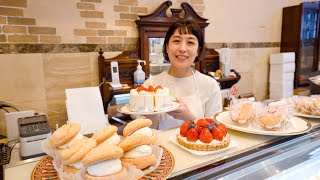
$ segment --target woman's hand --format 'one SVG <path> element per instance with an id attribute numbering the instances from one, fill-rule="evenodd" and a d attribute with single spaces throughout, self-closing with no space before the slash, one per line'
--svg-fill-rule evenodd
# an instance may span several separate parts
<path id="1" fill-rule="evenodd" d="M 166 113 L 169 114 L 171 116 L 172 116 L 176 119 L 185 120 L 183 121 L 188 121 L 196 119 L 196 118 L 191 112 L 186 104 L 182 102 L 177 98 L 177 102 L 181 104 L 181 107 L 174 111 L 168 112 Z"/>

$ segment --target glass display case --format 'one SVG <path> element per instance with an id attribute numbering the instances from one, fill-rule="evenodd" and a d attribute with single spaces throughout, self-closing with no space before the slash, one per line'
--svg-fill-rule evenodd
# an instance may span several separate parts
<path id="1" fill-rule="evenodd" d="M 245 180 L 252 179 L 268 179 L 272 180 L 283 179 L 320 179 L 320 128 L 318 124 L 313 130 L 306 134 L 286 137 L 278 137 L 265 143 L 243 149 L 242 151 L 227 155 L 221 160 L 208 164 L 204 164 L 198 168 L 185 172 L 171 178 L 172 179 L 213 179 L 230 180 L 241 179 Z"/>
<path id="2" fill-rule="evenodd" d="M 314 127 L 309 131 L 298 135 L 276 136 L 270 135 L 256 134 L 228 129 L 233 145 L 225 150 L 210 153 L 205 155 L 201 154 L 195 154 L 185 150 L 177 145 L 172 140 L 180 129 L 172 129 L 163 131 L 159 131 L 159 142 L 166 150 L 166 152 L 170 152 L 172 161 L 168 165 L 167 171 L 161 172 L 167 174 L 166 179 L 231 179 L 229 180 L 241 179 L 319 179 L 320 173 L 320 117 L 315 118 L 309 118 L 303 119 Z M 22 179 L 34 177 L 34 170 L 37 166 L 45 157 L 35 158 L 21 161 L 19 158 L 19 143 L 12 151 L 10 163 L 3 166 L 4 174 L 4 179 Z M 58 177 L 52 166 L 51 166 L 50 176 Z M 164 163 L 169 159 L 163 158 Z M 113 120 L 109 122 L 113 125 Z M 49 171 L 40 171 L 44 173 Z M 38 173 L 38 176 L 43 175 Z"/>

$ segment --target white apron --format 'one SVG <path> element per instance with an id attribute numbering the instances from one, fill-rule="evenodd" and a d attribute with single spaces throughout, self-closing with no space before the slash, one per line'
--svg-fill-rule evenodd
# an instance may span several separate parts
<path id="1" fill-rule="evenodd" d="M 179 98 L 181 102 L 185 103 L 196 118 L 200 118 L 204 117 L 204 108 L 202 105 L 202 103 L 199 95 L 198 84 L 195 77 L 193 70 L 192 72 L 193 80 L 194 80 L 196 87 L 196 92 L 191 94 L 191 95 Z M 161 130 L 163 130 L 178 127 L 184 122 L 183 120 L 175 119 L 171 116 L 167 114 L 162 114 L 160 118 L 158 129 Z M 163 86 L 164 88 L 165 86 L 166 81 L 168 73 L 169 72 L 167 72 L 164 79 Z"/>

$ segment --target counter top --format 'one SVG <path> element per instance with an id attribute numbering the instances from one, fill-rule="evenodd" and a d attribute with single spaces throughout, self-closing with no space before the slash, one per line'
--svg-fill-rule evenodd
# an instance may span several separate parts
<path id="1" fill-rule="evenodd" d="M 270 143 L 276 140 L 283 138 L 278 136 L 271 136 L 251 134 L 228 129 L 231 137 L 231 141 L 237 142 L 239 146 L 217 153 L 203 156 L 195 155 L 183 149 L 169 140 L 170 136 L 174 136 L 178 133 L 179 129 L 172 129 L 164 131 L 160 131 L 160 138 L 161 144 L 169 150 L 173 155 L 175 159 L 175 165 L 173 170 L 169 178 L 177 176 L 186 172 L 189 172 L 196 169 L 219 161 L 236 155 L 259 147 Z M 29 179 L 33 169 L 41 158 L 39 158 L 34 161 L 26 161 L 22 164 L 12 165 L 4 165 L 4 179 Z M 313 126 L 318 126 L 320 122 L 320 119 L 307 119 Z M 17 156 L 14 153 L 13 156 Z"/>

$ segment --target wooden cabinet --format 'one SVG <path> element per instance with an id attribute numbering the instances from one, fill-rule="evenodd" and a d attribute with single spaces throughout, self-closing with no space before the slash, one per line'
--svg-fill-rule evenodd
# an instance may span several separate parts
<path id="1" fill-rule="evenodd" d="M 281 39 L 281 52 L 295 52 L 296 58 L 296 65 L 294 83 L 295 87 L 305 86 L 309 85 L 308 80 L 310 76 L 319 72 L 319 5 L 319 1 L 317 2 L 305 2 L 295 6 L 287 7 L 283 8 L 282 28 Z"/>

